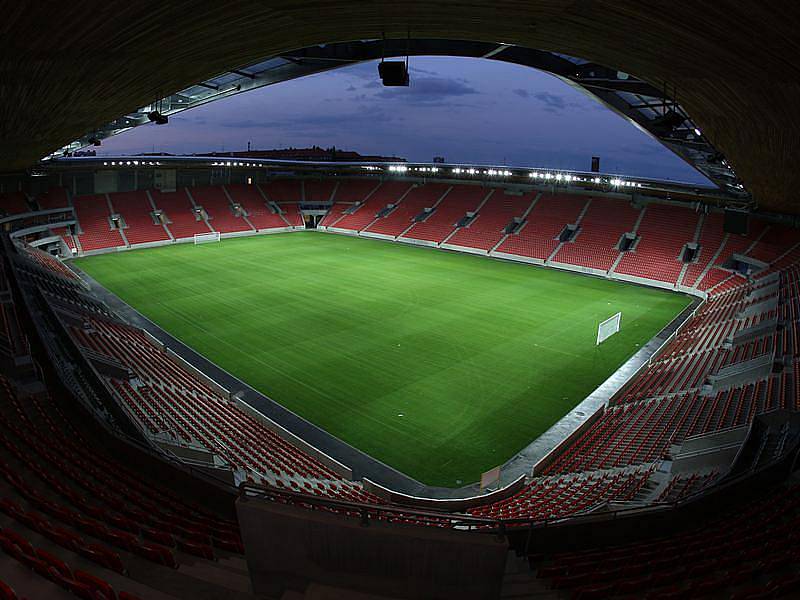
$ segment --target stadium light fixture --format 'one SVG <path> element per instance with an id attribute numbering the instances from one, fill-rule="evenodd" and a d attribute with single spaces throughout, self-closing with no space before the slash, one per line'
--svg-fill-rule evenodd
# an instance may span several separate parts
<path id="1" fill-rule="evenodd" d="M 167 124 L 169 120 L 168 116 L 164 115 L 158 110 L 154 110 L 146 114 L 148 119 L 148 120 L 158 125 L 163 125 Z"/>

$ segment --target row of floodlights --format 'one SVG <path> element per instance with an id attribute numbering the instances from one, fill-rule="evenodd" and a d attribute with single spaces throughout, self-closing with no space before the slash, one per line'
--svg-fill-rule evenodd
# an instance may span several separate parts
<path id="1" fill-rule="evenodd" d="M 134 160 L 130 161 L 104 161 L 103 164 L 105 166 L 159 166 L 162 164 L 160 161 L 145 161 Z"/>
<path id="2" fill-rule="evenodd" d="M 441 170 L 437 167 L 409 167 L 405 165 L 389 165 L 388 170 L 391 172 L 404 173 L 410 171 L 420 172 L 435 173 L 439 172 Z M 374 168 L 367 167 L 368 169 L 373 170 L 378 169 L 378 167 L 372 167 Z"/>
<path id="3" fill-rule="evenodd" d="M 540 179 L 549 181 L 564 182 L 568 183 L 576 182 L 600 184 L 604 182 L 601 178 L 597 177 L 591 178 L 568 174 L 532 171 L 528 174 L 531 179 Z M 456 167 L 451 169 L 451 173 L 458 175 L 482 175 L 508 177 L 514 175 L 510 170 L 465 168 Z M 413 168 L 403 165 L 390 165 L 387 169 L 391 172 L 405 173 L 411 170 L 419 172 L 438 172 L 440 169 L 436 167 L 417 167 Z M 618 178 L 614 178 L 607 181 L 614 187 L 634 187 L 641 188 L 643 184 L 632 181 L 625 180 Z M 365 167 L 371 170 L 377 170 L 379 167 Z"/>
<path id="4" fill-rule="evenodd" d="M 533 171 L 528 174 L 531 179 L 541 179 L 547 181 L 564 182 L 568 183 L 577 182 L 599 184 L 604 183 L 604 180 L 598 177 L 591 178 L 568 174 Z M 465 168 L 456 167 L 451 169 L 451 173 L 458 175 L 480 175 L 508 177 L 514 175 L 510 170 Z M 411 171 L 433 173 L 438 173 L 441 169 L 437 167 L 410 167 L 406 165 L 388 165 L 388 171 L 396 173 L 405 173 Z M 130 161 L 104 161 L 103 166 L 161 166 L 161 161 L 145 161 L 134 160 Z M 232 161 L 215 161 L 211 166 L 236 167 L 258 167 L 258 163 Z M 641 188 L 643 184 L 618 178 L 614 178 L 606 181 L 614 187 L 632 187 Z M 372 171 L 381 170 L 381 166 L 367 165 L 361 168 Z"/>

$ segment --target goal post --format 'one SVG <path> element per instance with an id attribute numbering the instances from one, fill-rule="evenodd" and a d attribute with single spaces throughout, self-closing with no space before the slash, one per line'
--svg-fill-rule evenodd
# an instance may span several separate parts
<path id="1" fill-rule="evenodd" d="M 194 234 L 194 244 L 196 245 L 204 243 L 215 242 L 221 241 L 220 232 L 210 232 L 208 233 L 198 234 Z"/>
<path id="2" fill-rule="evenodd" d="M 616 333 L 620 330 L 621 319 L 622 313 L 620 312 L 601 322 L 598 326 L 596 345 L 599 345 L 604 341 Z"/>

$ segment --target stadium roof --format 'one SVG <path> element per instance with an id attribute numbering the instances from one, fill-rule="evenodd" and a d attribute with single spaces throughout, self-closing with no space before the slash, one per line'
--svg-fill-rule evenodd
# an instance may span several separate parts
<path id="1" fill-rule="evenodd" d="M 631 92 L 610 84 L 621 77 L 603 75 L 606 84 L 590 90 L 619 111 L 627 104 L 643 115 L 641 124 L 634 113 L 626 115 L 645 128 L 667 112 L 665 98 L 692 118 L 680 125 L 687 133 L 677 152 L 697 165 L 688 135 L 697 127 L 703 147 L 700 158 L 725 176 L 723 157 L 762 209 L 796 213 L 800 171 L 793 162 L 800 154 L 800 71 L 793 61 L 800 45 L 796 32 L 800 8 L 794 2 L 764 4 L 722 0 L 712 3 L 674 3 L 646 6 L 636 0 L 590 1 L 499 0 L 472 4 L 448 0 L 436 2 L 356 2 L 352 0 L 210 3 L 193 1 L 112 3 L 89 0 L 79 3 L 29 3 L 0 0 L 4 18 L 0 22 L 0 168 L 10 170 L 28 167 L 42 157 L 159 99 L 197 87 L 213 93 L 222 90 L 231 76 L 253 80 L 247 67 L 311 63 L 291 52 L 349 40 L 404 39 L 409 35 L 418 40 L 473 40 L 493 45 L 501 53 L 513 47 L 543 49 L 551 59 L 574 60 L 576 79 L 589 79 L 584 65 L 606 65 L 611 73 L 631 74 L 646 87 Z M 582 57 L 588 63 L 567 58 Z"/>

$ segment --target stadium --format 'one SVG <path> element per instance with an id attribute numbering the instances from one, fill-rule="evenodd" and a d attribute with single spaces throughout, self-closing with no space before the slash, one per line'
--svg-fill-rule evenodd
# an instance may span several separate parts
<path id="1" fill-rule="evenodd" d="M 800 349 L 800 238 L 798 157 L 797 9 L 740 2 L 650 8 L 635 2 L 358 3 L 335 0 L 304 3 L 97 3 L 39 6 L 5 2 L 0 90 L 0 290 L 0 598 L 169 599 L 404 599 L 792 598 L 800 596 Z M 590 170 L 413 160 L 332 152 L 109 155 L 90 150 L 145 125 L 158 126 L 192 108 L 345 66 L 376 61 L 382 86 L 408 86 L 408 56 L 454 56 L 502 62 L 549 73 L 616 113 L 703 175 L 709 186 Z"/>

